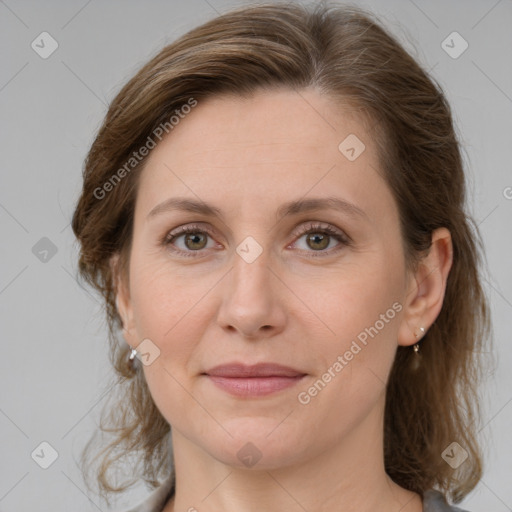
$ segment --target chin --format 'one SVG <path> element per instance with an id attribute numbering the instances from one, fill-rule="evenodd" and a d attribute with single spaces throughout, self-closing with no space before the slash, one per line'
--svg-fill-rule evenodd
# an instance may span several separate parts
<path id="1" fill-rule="evenodd" d="M 223 431 L 222 438 L 204 443 L 203 448 L 222 463 L 241 469 L 264 470 L 271 470 L 288 466 L 300 459 L 301 445 L 307 440 L 304 432 L 291 431 L 290 425 L 286 425 L 282 418 L 266 417 L 264 418 L 236 418 L 230 421 L 221 422 L 225 429 L 232 434 L 233 438 Z"/>

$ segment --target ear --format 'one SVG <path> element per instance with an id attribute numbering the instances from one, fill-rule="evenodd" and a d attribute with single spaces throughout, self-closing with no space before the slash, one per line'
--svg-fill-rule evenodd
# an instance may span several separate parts
<path id="1" fill-rule="evenodd" d="M 451 235 L 447 228 L 437 228 L 432 234 L 432 243 L 428 255 L 421 260 L 415 273 L 409 277 L 407 293 L 404 306 L 404 312 L 398 334 L 398 345 L 409 346 L 418 342 L 424 334 L 420 331 L 420 327 L 424 328 L 426 332 L 436 319 L 442 309 L 448 275 L 452 265 L 453 257 L 453 249 Z"/>
<path id="2" fill-rule="evenodd" d="M 123 336 L 125 340 L 130 346 L 134 347 L 137 345 L 135 337 L 135 328 L 133 310 L 130 297 L 129 288 L 129 284 L 127 281 L 127 276 L 123 275 L 120 265 L 120 255 L 117 253 L 110 258 L 110 265 L 115 291 L 117 311 L 122 320 L 123 332 Z"/>

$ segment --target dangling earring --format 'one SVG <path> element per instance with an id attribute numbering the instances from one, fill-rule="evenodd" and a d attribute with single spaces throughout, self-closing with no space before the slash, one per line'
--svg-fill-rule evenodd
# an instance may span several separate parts
<path id="1" fill-rule="evenodd" d="M 129 360 L 128 361 L 129 365 L 132 365 L 138 351 L 130 346 L 131 351 L 129 356 Z"/>
<path id="2" fill-rule="evenodd" d="M 411 364 L 412 370 L 414 371 L 418 369 L 420 364 L 421 359 L 421 355 L 419 349 L 419 342 L 413 346 L 413 349 L 415 354 Z M 422 337 L 425 332 L 425 328 L 423 327 L 419 327 L 420 332 Z M 418 338 L 421 336 L 417 333 L 415 333 L 416 338 Z"/>

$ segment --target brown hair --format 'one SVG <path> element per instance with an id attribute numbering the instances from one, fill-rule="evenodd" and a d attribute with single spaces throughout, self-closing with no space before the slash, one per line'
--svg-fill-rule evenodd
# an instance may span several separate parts
<path id="1" fill-rule="evenodd" d="M 437 486 L 457 503 L 477 484 L 482 474 L 482 453 L 476 438 L 479 409 L 477 385 L 481 379 L 483 344 L 489 337 L 490 319 L 479 270 L 482 249 L 477 227 L 465 211 L 466 194 L 463 164 L 450 109 L 440 87 L 369 12 L 351 6 L 321 5 L 314 7 L 272 4 L 236 9 L 192 30 L 159 52 L 125 85 L 113 101 L 87 157 L 83 174 L 83 189 L 71 225 L 81 245 L 79 273 L 104 296 L 109 329 L 110 355 L 121 394 L 113 396 L 115 405 L 103 408 L 100 430 L 114 434 L 111 441 L 97 456 L 101 463 L 96 475 L 102 494 L 121 491 L 132 484 L 115 486 L 107 472 L 133 455 L 142 478 L 152 486 L 158 485 L 158 478 L 171 472 L 170 427 L 154 404 L 141 370 L 132 371 L 127 363 L 129 349 L 117 336 L 122 325 L 115 304 L 116 282 L 109 263 L 113 255 L 120 255 L 118 274 L 127 278 L 126 266 L 129 256 L 138 176 L 147 158 L 141 159 L 104 193 L 99 193 L 131 157 L 175 111 L 190 102 L 225 93 L 241 95 L 284 86 L 296 90 L 312 87 L 338 101 L 354 105 L 373 121 L 382 170 L 398 205 L 407 263 L 412 269 L 429 248 L 434 229 L 445 226 L 451 232 L 454 253 L 442 310 L 422 340 L 422 363 L 416 372 L 409 367 L 414 354 L 410 347 L 398 347 L 388 383 L 384 424 L 385 470 L 398 485 L 423 495 L 423 491 Z M 455 440 L 470 454 L 466 461 L 455 471 L 440 455 Z M 83 468 L 88 468 L 87 456 L 92 446 L 92 438 L 83 453 Z"/>

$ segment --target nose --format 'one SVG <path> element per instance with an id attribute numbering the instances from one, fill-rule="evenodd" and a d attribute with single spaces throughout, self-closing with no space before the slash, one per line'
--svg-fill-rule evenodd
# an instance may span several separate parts
<path id="1" fill-rule="evenodd" d="M 217 318 L 218 324 L 225 330 L 239 333 L 242 337 L 250 339 L 258 339 L 271 337 L 279 333 L 284 329 L 286 318 L 283 296 L 284 286 L 278 277 L 276 271 L 271 268 L 269 259 L 264 251 L 254 262 L 249 263 L 236 254 L 234 258 L 233 267 L 224 280 L 224 285 L 221 289 L 222 299 Z"/>

